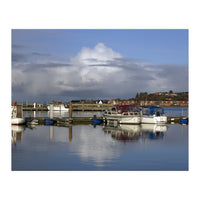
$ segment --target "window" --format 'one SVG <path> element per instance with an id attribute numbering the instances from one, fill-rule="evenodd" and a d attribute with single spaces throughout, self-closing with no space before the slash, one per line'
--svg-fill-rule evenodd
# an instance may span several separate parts
<path id="1" fill-rule="evenodd" d="M 136 107 L 131 107 L 131 111 L 136 112 L 138 111 Z"/>
<path id="2" fill-rule="evenodd" d="M 130 112 L 129 107 L 126 107 L 124 111 L 125 112 L 129 112 L 129 110 Z"/>
<path id="3" fill-rule="evenodd" d="M 149 109 L 147 108 L 143 108 L 143 114 L 149 114 Z"/>
<path id="4" fill-rule="evenodd" d="M 156 116 L 160 116 L 162 114 L 163 110 L 161 109 L 155 109 L 155 112 Z"/>
<path id="5" fill-rule="evenodd" d="M 113 108 L 110 110 L 115 111 L 116 111 L 116 108 Z"/>
<path id="6" fill-rule="evenodd" d="M 122 108 L 120 107 L 118 107 L 118 111 L 121 112 Z"/>

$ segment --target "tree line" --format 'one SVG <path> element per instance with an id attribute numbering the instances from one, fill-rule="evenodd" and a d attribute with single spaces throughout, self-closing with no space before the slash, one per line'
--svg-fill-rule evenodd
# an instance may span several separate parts
<path id="1" fill-rule="evenodd" d="M 188 101 L 188 92 L 173 93 L 173 91 L 171 90 L 168 92 L 160 92 L 159 94 L 155 93 L 152 93 L 148 94 L 147 92 L 143 92 L 137 93 L 134 99 L 138 101 L 140 100 L 155 101 Z"/>

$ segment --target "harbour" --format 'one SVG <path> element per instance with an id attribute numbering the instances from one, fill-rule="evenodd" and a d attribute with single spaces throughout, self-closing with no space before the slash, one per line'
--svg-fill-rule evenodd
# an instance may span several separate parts
<path id="1" fill-rule="evenodd" d="M 44 109 L 41 113 L 38 109 L 38 111 L 32 111 L 32 112 L 29 110 L 23 111 L 25 116 L 26 121 L 30 121 L 36 119 L 37 119 L 39 124 L 44 125 L 45 120 L 51 120 L 51 118 L 54 122 L 54 124 L 65 124 L 69 123 L 73 124 L 74 123 L 76 124 L 91 123 L 94 118 L 100 119 L 102 124 L 103 122 L 103 116 L 104 112 L 102 111 L 97 110 L 97 111 L 92 110 L 86 111 L 77 111 L 73 109 L 72 108 L 71 115 L 70 117 L 70 112 L 60 111 L 54 111 L 54 116 L 50 117 L 50 112 L 48 111 L 44 111 Z M 183 113 L 183 108 L 168 107 L 170 108 L 165 108 L 167 117 L 167 121 L 166 122 L 167 124 L 176 123 L 176 124 L 180 123 L 180 120 L 186 115 L 188 120 L 188 108 L 184 108 L 184 112 Z"/>
<path id="2" fill-rule="evenodd" d="M 51 30 L 25 30 L 13 30 L 12 63 L 12 87 L 11 120 L 12 164 L 12 171 L 45 170 L 96 171 L 100 170 L 104 171 L 155 170 L 173 170 L 188 171 L 188 135 L 189 115 L 188 110 L 189 102 L 187 58 L 187 31 L 170 30 L 158 32 L 143 30 L 138 31 L 128 30 L 114 30 L 110 31 L 104 30 L 72 30 L 58 30 L 59 34 Z M 95 41 L 95 34 L 99 36 Z M 185 38 L 180 42 L 176 41 Z"/>
<path id="3" fill-rule="evenodd" d="M 70 112 L 66 112 L 54 111 L 54 117 L 50 118 L 50 111 L 22 111 L 27 123 L 24 125 L 11 125 L 12 147 L 12 170 L 32 170 L 36 171 L 47 170 L 68 170 L 77 171 L 123 170 L 188 170 L 188 126 L 181 125 L 179 114 L 180 108 L 171 108 L 167 108 L 165 113 L 170 116 L 166 124 L 141 124 L 137 125 L 115 124 L 104 124 L 102 116 L 103 112 L 99 111 L 73 111 L 70 118 Z M 93 123 L 94 118 L 102 122 L 98 124 Z M 19 161 L 23 158 L 23 162 Z M 179 147 L 177 150 L 177 143 Z M 171 109 L 175 112 L 171 112 Z"/>

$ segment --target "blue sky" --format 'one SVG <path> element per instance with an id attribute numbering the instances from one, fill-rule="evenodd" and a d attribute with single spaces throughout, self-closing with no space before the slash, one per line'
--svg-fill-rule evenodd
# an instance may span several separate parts
<path id="1" fill-rule="evenodd" d="M 178 29 L 146 30 L 122 29 L 116 30 L 90 29 L 81 30 L 77 29 L 73 30 L 47 30 L 43 29 L 27 30 L 20 30 L 14 29 L 12 32 L 12 100 L 23 101 L 23 100 L 36 101 L 50 101 L 55 100 L 66 101 L 74 99 L 127 98 L 135 97 L 136 92 L 146 92 L 167 91 L 172 90 L 177 92 L 188 91 L 188 30 Z M 178 72 L 179 76 L 175 76 Z"/>

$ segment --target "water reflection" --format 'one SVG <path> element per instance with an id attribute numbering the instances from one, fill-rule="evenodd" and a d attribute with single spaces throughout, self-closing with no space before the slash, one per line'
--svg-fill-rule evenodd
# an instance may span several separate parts
<path id="1" fill-rule="evenodd" d="M 56 131 L 54 130 L 59 128 L 60 127 L 53 126 L 49 126 L 49 137 L 51 141 L 52 141 L 69 142 L 67 141 L 71 142 L 72 140 L 72 125 L 67 126 L 69 127 L 64 127 L 60 128 L 59 132 L 57 129 Z M 68 136 L 68 141 L 67 139 Z M 55 134 L 56 133 L 58 134 Z"/>
<path id="2" fill-rule="evenodd" d="M 51 115 L 51 117 L 65 118 L 69 117 L 69 112 L 65 111 L 53 111 L 52 114 L 49 112 L 51 111 L 47 111 L 47 116 L 50 117 L 50 113 Z"/>
<path id="3" fill-rule="evenodd" d="M 88 167 L 90 167 L 90 165 L 94 165 L 97 167 L 103 167 L 108 161 L 111 165 L 110 161 L 118 158 L 121 155 L 123 147 L 117 145 L 110 136 L 111 135 L 105 135 L 102 131 L 102 126 L 96 126 L 95 129 L 92 125 L 86 126 L 82 125 L 84 126 L 73 126 L 73 134 L 72 145 L 69 146 L 70 152 L 80 157 L 82 163 Z M 69 132 L 70 134 L 70 130 L 69 128 Z"/>
<path id="4" fill-rule="evenodd" d="M 125 142 L 128 141 L 138 141 L 140 138 L 144 140 L 148 138 L 149 139 L 162 139 L 164 135 L 165 134 L 163 133 L 167 131 L 167 127 L 166 125 L 148 124 L 143 124 L 141 125 L 127 125 L 109 126 L 105 126 L 103 129 L 106 134 L 110 134 L 112 138 L 116 139 L 117 140 Z"/>
<path id="5" fill-rule="evenodd" d="M 111 126 L 107 125 L 102 128 L 105 134 L 111 135 L 113 139 L 126 142 L 127 141 L 137 141 L 142 138 L 143 140 L 148 139 L 162 139 L 164 135 L 164 132 L 168 131 L 167 130 L 167 126 L 165 125 L 149 124 L 144 124 L 140 125 L 125 125 Z M 69 125 L 69 126 L 56 131 L 57 133 L 56 135 L 55 133 L 55 129 L 59 129 L 59 127 L 55 126 L 49 126 L 49 137 L 50 141 L 72 142 L 73 136 L 72 125 Z M 22 126 L 18 126 L 12 125 L 11 131 L 12 135 L 12 141 L 15 146 L 16 142 L 22 140 L 23 131 L 27 128 L 32 129 L 36 129 L 36 125 Z M 98 126 L 91 126 L 89 127 L 95 129 L 98 127 L 98 130 L 100 130 L 102 126 Z M 85 137 L 89 137 L 85 131 L 84 133 Z"/>
<path id="6" fill-rule="evenodd" d="M 167 131 L 167 126 L 165 125 L 149 124 L 142 124 L 141 126 L 142 134 L 142 138 L 144 139 L 148 138 L 149 139 L 163 139 L 164 133 L 165 132 Z"/>
<path id="7" fill-rule="evenodd" d="M 13 145 L 12 146 L 12 169 L 15 170 L 144 170 L 187 169 L 187 148 L 188 126 L 173 125 L 165 126 L 167 125 L 145 124 L 141 125 L 122 125 L 113 127 L 97 125 L 95 128 L 91 125 L 75 125 L 67 127 L 49 126 L 35 126 L 35 129 L 22 126 L 12 126 L 11 132 Z"/>
<path id="8" fill-rule="evenodd" d="M 72 140 L 72 125 L 68 126 L 70 127 L 62 127 L 62 128 L 55 126 L 45 126 L 46 128 L 48 127 L 49 129 L 49 137 L 50 141 L 61 142 L 71 142 Z M 37 129 L 37 126 L 35 125 L 22 126 L 12 125 L 11 128 L 11 140 L 15 147 L 17 143 L 17 141 L 19 141 L 21 142 L 23 137 L 23 133 L 24 133 L 26 129 L 28 129 L 32 130 Z M 41 128 L 40 126 L 39 128 Z M 37 130 L 36 131 L 37 133 Z"/>
<path id="9" fill-rule="evenodd" d="M 111 134 L 111 137 L 117 140 L 124 141 L 138 140 L 141 134 L 141 130 L 140 125 L 121 125 L 117 126 L 105 126 L 103 129 L 106 134 Z"/>
<path id="10" fill-rule="evenodd" d="M 20 143 L 22 139 L 22 135 L 24 134 L 22 134 L 25 129 L 25 126 L 12 125 L 11 128 L 12 143 L 16 146 L 18 140 Z"/>

